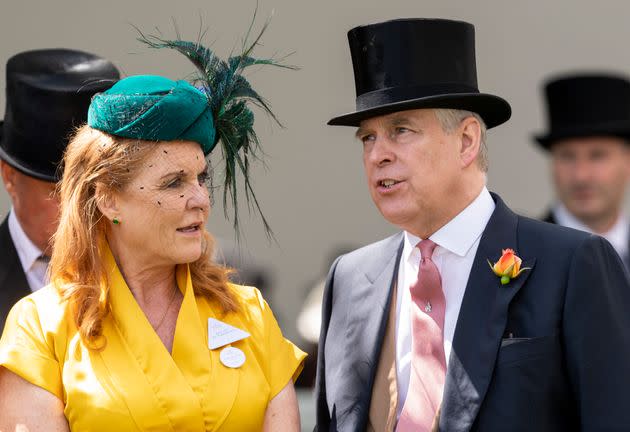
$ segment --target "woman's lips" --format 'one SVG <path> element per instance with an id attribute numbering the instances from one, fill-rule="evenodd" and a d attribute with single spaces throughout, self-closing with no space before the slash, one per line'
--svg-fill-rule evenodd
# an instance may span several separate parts
<path id="1" fill-rule="evenodd" d="M 185 227 L 179 228 L 177 230 L 178 232 L 188 234 L 193 233 L 197 233 L 201 231 L 201 225 L 200 223 L 196 223 Z"/>

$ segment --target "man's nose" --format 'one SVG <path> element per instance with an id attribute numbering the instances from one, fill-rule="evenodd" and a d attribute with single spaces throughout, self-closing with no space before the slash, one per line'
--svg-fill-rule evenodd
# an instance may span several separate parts
<path id="1" fill-rule="evenodd" d="M 375 140 L 372 146 L 369 157 L 370 162 L 375 165 L 380 166 L 389 163 L 393 161 L 395 157 L 392 146 L 392 142 L 388 137 L 384 136 L 378 136 Z"/>
<path id="2" fill-rule="evenodd" d="M 590 179 L 593 173 L 593 168 L 592 164 L 589 160 L 585 159 L 578 159 L 574 166 L 574 170 L 573 174 L 574 178 L 578 181 L 586 181 Z"/>

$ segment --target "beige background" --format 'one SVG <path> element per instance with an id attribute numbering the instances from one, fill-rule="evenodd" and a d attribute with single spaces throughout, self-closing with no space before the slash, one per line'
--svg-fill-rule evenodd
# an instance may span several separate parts
<path id="1" fill-rule="evenodd" d="M 255 188 L 278 238 L 278 245 L 267 242 L 258 219 L 246 220 L 244 254 L 270 267 L 274 275 L 272 303 L 287 335 L 295 338 L 294 322 L 309 282 L 323 274 L 329 253 L 336 245 L 365 244 L 397 231 L 380 217 L 369 197 L 364 183 L 359 142 L 354 141 L 352 128 L 332 128 L 324 125 L 330 117 L 354 109 L 354 88 L 345 32 L 356 25 L 399 17 L 438 17 L 460 19 L 474 23 L 477 30 L 477 59 L 480 90 L 504 96 L 513 106 L 513 120 L 489 133 L 490 172 L 489 185 L 515 209 L 531 215 L 541 215 L 553 195 L 549 187 L 546 157 L 533 146 L 530 135 L 545 128 L 539 84 L 546 76 L 569 69 L 590 70 L 605 68 L 620 71 L 630 70 L 628 50 L 630 3 L 623 1 L 477 1 L 471 2 L 429 1 L 321 0 L 317 1 L 260 0 L 258 28 L 274 9 L 275 13 L 258 55 L 295 52 L 288 60 L 302 68 L 297 72 L 261 69 L 248 74 L 256 88 L 268 98 L 287 129 L 274 128 L 269 120 L 259 115 L 257 126 L 268 157 L 268 168 L 255 171 Z M 173 36 L 171 17 L 177 20 L 183 38 L 196 39 L 200 18 L 209 29 L 206 40 L 220 55 L 226 55 L 246 30 L 256 4 L 254 0 L 184 0 L 34 1 L 0 0 L 0 88 L 5 86 L 4 63 L 9 56 L 26 49 L 62 47 L 88 50 L 113 60 L 125 74 L 154 73 L 182 79 L 191 71 L 189 64 L 173 52 L 152 52 L 136 42 L 132 24 L 150 33 L 157 25 L 166 35 Z M 231 223 L 224 221 L 222 209 L 217 206 L 209 224 L 211 231 L 224 238 L 232 238 Z M 0 193 L 0 218 L 9 211 L 9 201 L 3 189 Z M 0 96 L 0 115 L 4 115 L 4 91 Z"/>

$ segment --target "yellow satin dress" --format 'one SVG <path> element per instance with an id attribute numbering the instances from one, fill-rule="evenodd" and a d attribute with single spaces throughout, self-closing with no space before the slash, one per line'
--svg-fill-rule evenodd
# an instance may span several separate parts
<path id="1" fill-rule="evenodd" d="M 129 290 L 112 256 L 108 254 L 106 262 L 109 269 L 111 312 L 104 322 L 105 349 L 98 351 L 90 350 L 82 342 L 65 303 L 60 301 L 58 290 L 50 285 L 18 302 L 9 315 L 0 343 L 0 364 L 30 382 L 56 395 L 65 405 L 65 414 L 72 431 L 260 431 L 262 427 L 267 404 L 290 381 L 300 374 L 305 354 L 284 337 L 269 307 L 255 288 L 235 285 L 231 286 L 240 302 L 241 312 L 223 315 L 217 314 L 218 308 L 205 298 L 194 295 L 188 265 L 177 266 L 177 283 L 184 296 L 176 325 L 172 353 L 168 352 L 151 326 Z M 222 347 L 212 350 L 208 346 L 208 318 L 213 318 L 250 333 L 249 337 L 227 345 L 238 348 L 245 353 L 245 364 L 236 368 L 227 367 L 219 360 Z"/>

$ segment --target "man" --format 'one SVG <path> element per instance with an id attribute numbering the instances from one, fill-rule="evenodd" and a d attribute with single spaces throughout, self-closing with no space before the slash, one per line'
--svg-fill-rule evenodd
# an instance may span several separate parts
<path id="1" fill-rule="evenodd" d="M 542 148 L 550 153 L 553 177 L 557 199 L 545 221 L 601 235 L 611 243 L 621 257 L 626 267 L 630 269 L 630 222 L 623 212 L 624 197 L 630 175 L 630 151 L 628 140 L 630 136 L 630 82 L 625 77 L 603 74 L 589 74 L 559 77 L 547 83 L 545 89 L 550 129 L 546 134 L 537 136 L 536 140 Z"/>
<path id="2" fill-rule="evenodd" d="M 575 431 L 630 430 L 630 412 L 625 395 L 630 387 L 630 290 L 619 258 L 608 242 L 599 237 L 518 216 L 486 188 L 485 130 L 509 120 L 511 107 L 502 98 L 478 92 L 476 77 L 473 26 L 464 22 L 428 19 L 403 19 L 355 28 L 348 33 L 354 69 L 358 111 L 332 119 L 328 124 L 358 126 L 357 137 L 363 142 L 363 161 L 371 196 L 385 219 L 401 228 L 404 232 L 337 258 L 330 271 L 325 290 L 316 387 L 318 431 L 467 431 Z"/>
<path id="3" fill-rule="evenodd" d="M 0 124 L 0 171 L 3 183 L 12 202 L 12 209 L 0 225 L 0 333 L 10 309 L 17 300 L 45 285 L 48 258 L 50 254 L 50 239 L 56 228 L 58 203 L 54 195 L 55 184 L 61 173 L 59 166 L 67 141 L 73 130 L 87 119 L 87 110 L 92 95 L 108 88 L 119 78 L 119 73 L 112 63 L 94 55 L 79 51 L 63 49 L 45 49 L 19 53 L 9 59 L 6 66 L 6 102 L 5 119 Z"/>

